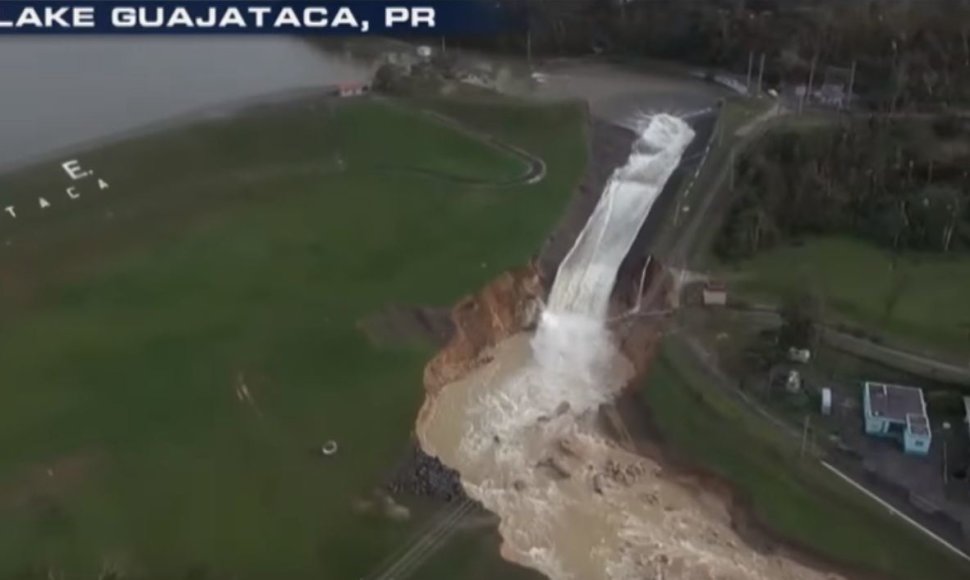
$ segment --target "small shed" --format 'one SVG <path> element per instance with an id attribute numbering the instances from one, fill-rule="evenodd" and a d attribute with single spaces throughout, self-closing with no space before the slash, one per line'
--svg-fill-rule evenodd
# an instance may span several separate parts
<path id="1" fill-rule="evenodd" d="M 907 426 L 903 437 L 904 450 L 908 453 L 924 454 L 928 452 L 931 442 L 931 431 L 928 419 L 925 414 L 914 414 L 907 415 Z"/>
<path id="2" fill-rule="evenodd" d="M 338 90 L 338 95 L 341 97 L 347 97 L 360 96 L 366 94 L 369 90 L 369 85 L 366 83 L 348 83 L 339 85 Z"/>
<path id="3" fill-rule="evenodd" d="M 703 286 L 702 294 L 703 304 L 706 306 L 724 306 L 727 302 L 727 288 L 725 283 L 720 281 L 709 281 Z"/>

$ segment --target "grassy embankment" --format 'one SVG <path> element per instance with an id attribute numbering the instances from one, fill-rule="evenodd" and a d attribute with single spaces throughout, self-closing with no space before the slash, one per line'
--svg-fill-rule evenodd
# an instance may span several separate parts
<path id="1" fill-rule="evenodd" d="M 835 317 L 879 330 L 907 341 L 934 347 L 966 356 L 970 342 L 970 303 L 966 299 L 966 290 L 970 285 L 970 260 L 961 255 L 904 254 L 895 259 L 891 253 L 868 242 L 841 237 L 823 237 L 805 240 L 800 246 L 788 245 L 764 252 L 730 269 L 744 275 L 739 279 L 738 290 L 758 300 L 776 301 L 782 296 L 801 290 L 808 290 L 821 298 L 825 306 Z"/>
<path id="2" fill-rule="evenodd" d="M 379 484 L 405 446 L 422 396 L 420 378 L 428 347 L 379 349 L 358 332 L 358 320 L 387 303 L 448 304 L 504 269 L 527 259 L 552 227 L 580 176 L 585 152 L 579 108 L 490 104 L 487 116 L 473 106 L 452 106 L 449 112 L 486 120 L 489 131 L 528 148 L 548 162 L 548 176 L 540 184 L 497 188 L 468 186 L 407 168 L 504 181 L 523 171 L 521 161 L 408 110 L 367 100 L 337 106 L 262 110 L 238 119 L 215 121 L 79 155 L 81 163 L 111 184 L 99 192 L 90 178 L 80 183 L 81 199 L 70 201 L 63 192 L 68 180 L 56 163 L 1 177 L 0 190 L 18 213 L 0 226 L 0 306 L 5 324 L 0 349 L 0 577 L 46 577 L 49 569 L 68 578 L 92 577 L 108 562 L 139 578 L 305 578 L 343 580 L 362 576 L 417 526 L 354 513 L 352 502 Z M 323 461 L 314 450 L 330 437 L 340 442 L 339 455 Z M 238 376 L 243 375 L 253 403 L 237 398 Z M 426 578 L 453 578 L 461 569 L 452 569 Z M 55 205 L 42 211 L 37 204 L 41 194 Z M 495 563 L 498 575 L 511 573 Z"/>
<path id="3" fill-rule="evenodd" d="M 812 458 L 799 459 L 799 443 L 783 436 L 772 425 L 713 384 L 712 380 L 675 343 L 667 343 L 641 393 L 641 397 L 670 451 L 678 458 L 716 474 L 731 482 L 749 504 L 756 519 L 774 533 L 820 556 L 903 580 L 956 580 L 967 577 L 970 568 L 921 534 L 904 525 L 870 500 L 826 472 Z"/>

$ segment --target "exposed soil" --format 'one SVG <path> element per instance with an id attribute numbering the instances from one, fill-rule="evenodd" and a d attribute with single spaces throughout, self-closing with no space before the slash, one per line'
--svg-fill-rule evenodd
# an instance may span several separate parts
<path id="1" fill-rule="evenodd" d="M 545 294 L 546 287 L 537 266 L 535 262 L 502 274 L 480 291 L 464 298 L 452 309 L 451 320 L 455 330 L 451 340 L 425 367 L 423 382 L 426 390 L 431 393 L 487 362 L 485 353 L 491 346 L 533 325 L 538 314 L 540 300 Z"/>

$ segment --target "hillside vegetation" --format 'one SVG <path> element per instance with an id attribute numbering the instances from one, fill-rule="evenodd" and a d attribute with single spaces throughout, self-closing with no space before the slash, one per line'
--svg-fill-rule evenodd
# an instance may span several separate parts
<path id="1" fill-rule="evenodd" d="M 453 104 L 448 113 L 489 121 L 482 128 L 542 156 L 549 169 L 542 183 L 491 187 L 523 172 L 521 160 L 413 109 L 366 99 L 339 104 L 322 101 L 281 105 L 79 154 L 79 161 L 112 184 L 104 191 L 80 181 L 78 200 L 63 196 L 66 176 L 55 162 L 0 178 L 0 189 L 19 212 L 3 221 L 0 250 L 0 304 L 4 328 L 0 341 L 0 532 L 0 578 L 96 578 L 107 569 L 125 579 L 223 580 L 230 579 L 344 580 L 362 577 L 420 527 L 422 514 L 401 523 L 357 507 L 385 482 L 407 448 L 422 395 L 421 372 L 432 348 L 373 345 L 358 327 L 361 320 L 391 304 L 448 305 L 508 267 L 525 262 L 554 224 L 581 175 L 585 152 L 581 109 L 568 105 L 546 107 L 492 102 L 485 118 L 475 105 Z M 496 577 L 512 577 L 491 546 L 467 541 L 458 546 L 465 553 L 488 549 L 488 554 L 422 575 L 426 578 L 451 578 L 484 559 Z M 340 443 L 337 456 L 321 458 L 320 445 L 331 438 Z M 38 208 L 37 195 L 58 196 L 52 208 Z"/>

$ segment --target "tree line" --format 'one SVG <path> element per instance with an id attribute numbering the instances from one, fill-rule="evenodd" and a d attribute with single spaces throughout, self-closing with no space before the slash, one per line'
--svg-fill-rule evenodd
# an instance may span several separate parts
<path id="1" fill-rule="evenodd" d="M 970 196 L 967 189 L 970 164 L 970 124 L 961 118 L 916 119 L 892 118 L 874 115 L 865 119 L 845 117 L 839 124 L 772 130 L 737 160 L 735 168 L 735 200 L 714 246 L 718 254 L 727 259 L 743 258 L 780 243 L 808 235 L 840 233 L 862 236 L 884 247 L 898 251 L 913 250 L 945 252 L 970 249 Z"/>
<path id="2" fill-rule="evenodd" d="M 844 84 L 851 70 L 855 89 L 872 109 L 895 111 L 923 107 L 952 107 L 970 103 L 970 5 L 967 0 L 876 0 L 847 2 L 843 0 L 587 0 L 499 0 L 518 25 L 498 36 L 447 39 L 451 44 L 519 54 L 531 59 L 597 54 L 623 59 L 660 58 L 747 74 L 753 60 L 765 59 L 765 86 L 787 83 L 806 83 L 817 67 L 816 83 L 833 78 Z"/>

